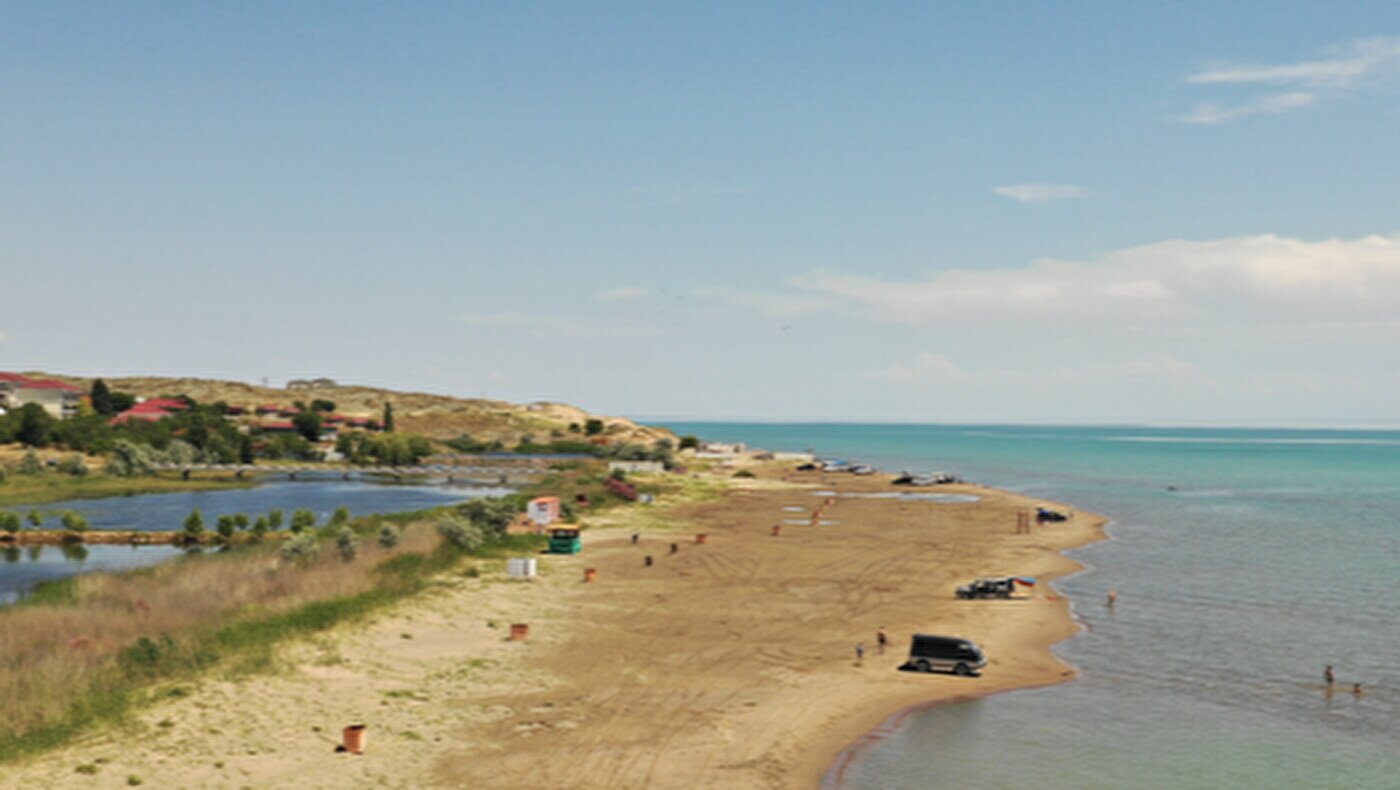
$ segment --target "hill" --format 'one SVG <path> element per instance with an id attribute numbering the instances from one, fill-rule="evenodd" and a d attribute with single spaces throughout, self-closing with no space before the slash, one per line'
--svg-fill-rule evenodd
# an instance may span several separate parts
<path id="1" fill-rule="evenodd" d="M 329 400 L 336 404 L 336 412 L 347 416 L 379 418 L 386 403 L 392 405 L 398 432 L 420 433 L 441 442 L 466 434 L 479 441 L 501 441 L 511 446 L 528 436 L 539 443 L 561 438 L 581 438 L 583 428 L 589 419 L 600 419 L 605 427 L 601 435 L 610 442 L 648 445 L 663 439 L 673 441 L 677 438 L 667 429 L 638 424 L 626 418 L 594 414 L 563 403 L 516 404 L 495 400 L 462 398 L 421 392 L 404 392 L 372 387 L 335 384 L 295 390 L 259 386 L 242 382 L 189 378 L 155 377 L 103 377 L 111 390 L 130 393 L 140 398 L 184 395 L 200 402 L 224 402 L 249 409 L 262 405 L 289 405 L 296 401 Z M 89 390 L 93 379 L 35 372 L 34 377 L 55 378 Z"/>

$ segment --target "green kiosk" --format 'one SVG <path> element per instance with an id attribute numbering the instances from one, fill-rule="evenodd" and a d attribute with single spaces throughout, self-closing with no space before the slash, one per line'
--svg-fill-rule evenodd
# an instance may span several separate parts
<path id="1" fill-rule="evenodd" d="M 579 529 L 551 529 L 549 535 L 548 553 L 555 554 L 580 554 L 582 546 Z"/>

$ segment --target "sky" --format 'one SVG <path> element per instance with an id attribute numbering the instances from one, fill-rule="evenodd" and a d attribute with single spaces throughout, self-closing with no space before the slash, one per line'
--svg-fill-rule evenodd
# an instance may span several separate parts
<path id="1" fill-rule="evenodd" d="M 1392 3 L 671 3 L 0 3 L 0 369 L 95 375 L 190 375 L 275 384 L 302 377 L 515 401 L 560 400 L 607 413 L 654 418 L 1036 422 L 1400 423 L 1400 5 Z"/>

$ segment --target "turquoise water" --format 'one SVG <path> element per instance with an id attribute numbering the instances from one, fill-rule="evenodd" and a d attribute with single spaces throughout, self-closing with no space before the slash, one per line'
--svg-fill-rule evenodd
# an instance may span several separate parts
<path id="1" fill-rule="evenodd" d="M 894 470 L 951 471 L 970 479 L 1108 514 L 1112 539 L 1071 553 L 1089 569 L 1056 584 L 1071 597 L 1085 631 L 1056 650 L 1084 672 L 1078 681 L 1052 688 L 1015 692 L 920 713 L 852 760 L 837 784 L 847 788 L 1027 787 L 1070 788 L 1400 788 L 1400 432 L 1243 430 L 1095 427 L 688 423 L 672 425 L 680 432 L 786 450 L 809 449 Z M 1329 695 L 1322 686 L 1322 670 L 1329 663 L 1337 670 L 1339 691 Z M 1118 590 L 1119 602 L 1112 612 L 1103 605 L 1108 590 Z M 1352 682 L 1364 683 L 1364 697 L 1349 694 Z"/>
<path id="2" fill-rule="evenodd" d="M 37 506 L 50 528 L 57 528 L 61 512 L 72 510 L 85 516 L 94 530 L 180 530 L 185 518 L 197 507 L 204 516 L 207 529 L 213 529 L 218 516 L 243 512 L 255 517 L 276 508 L 284 511 L 284 527 L 294 509 L 310 509 L 323 524 L 338 507 L 348 507 L 354 515 L 411 511 L 443 505 L 473 497 L 503 494 L 507 489 L 435 485 L 386 485 L 364 482 L 312 478 L 297 482 L 273 482 L 246 489 L 195 491 L 64 501 Z M 182 555 L 182 549 L 170 546 L 129 546 L 96 544 L 89 546 L 10 547 L 0 551 L 0 604 L 15 602 L 40 582 L 92 571 L 116 571 L 152 565 Z M 17 512 L 28 513 L 30 506 L 11 508 Z"/>

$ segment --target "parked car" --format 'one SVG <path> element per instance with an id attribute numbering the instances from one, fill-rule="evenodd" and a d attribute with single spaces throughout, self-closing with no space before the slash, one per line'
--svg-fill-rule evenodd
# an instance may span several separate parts
<path id="1" fill-rule="evenodd" d="M 1015 588 L 1015 579 L 1011 577 L 986 577 L 958 587 L 956 591 L 956 597 L 962 599 L 977 599 L 996 598 L 1007 599 L 1011 598 Z"/>
<path id="2" fill-rule="evenodd" d="M 873 466 L 863 465 L 856 465 L 851 467 L 849 471 L 855 475 L 872 475 L 877 471 Z"/>
<path id="3" fill-rule="evenodd" d="M 920 634 L 914 634 L 912 639 L 907 668 L 923 672 L 944 671 L 963 676 L 974 676 L 987 666 L 987 659 L 979 647 L 971 641 L 956 637 Z"/>
<path id="4" fill-rule="evenodd" d="M 1065 513 L 1042 506 L 1037 508 L 1037 521 L 1041 523 L 1050 522 L 1064 522 L 1069 518 Z"/>

